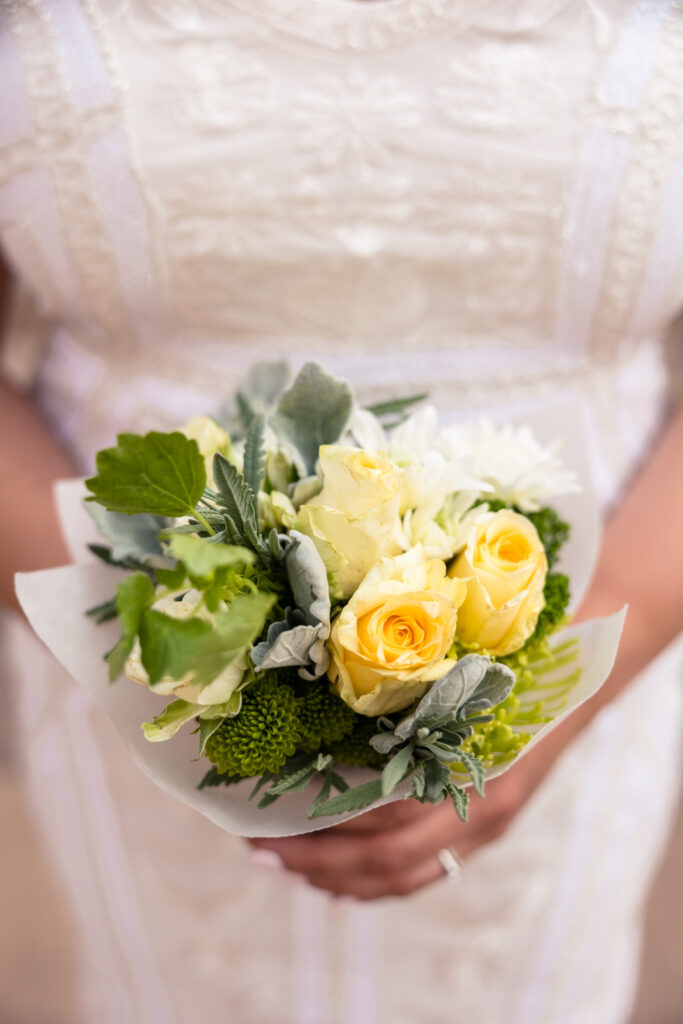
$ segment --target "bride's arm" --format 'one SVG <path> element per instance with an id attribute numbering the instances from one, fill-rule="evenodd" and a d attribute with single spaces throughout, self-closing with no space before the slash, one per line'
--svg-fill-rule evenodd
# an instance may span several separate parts
<path id="1" fill-rule="evenodd" d="M 306 875 L 312 884 L 335 893 L 369 899 L 390 895 L 405 895 L 439 878 L 444 873 L 436 855 L 439 850 L 453 845 L 464 857 L 501 834 L 548 772 L 570 739 L 683 629 L 683 538 L 681 514 L 683 507 L 683 405 L 673 415 L 651 455 L 607 526 L 596 576 L 579 618 L 608 614 L 629 603 L 629 610 L 622 642 L 611 677 L 594 698 L 581 707 L 505 775 L 489 784 L 485 800 L 472 800 L 469 823 L 458 822 L 450 802 L 435 807 L 407 801 L 373 811 L 323 833 L 277 840 L 253 840 L 254 847 L 277 852 L 289 869 Z"/>
<path id="2" fill-rule="evenodd" d="M 52 487 L 55 480 L 74 475 L 74 467 L 52 434 L 31 397 L 18 394 L 0 380 L 0 534 L 0 604 L 17 607 L 13 578 L 15 572 L 44 568 L 66 563 L 69 559 L 59 529 L 53 502 Z M 8 283 L 0 260 L 0 326 L 2 322 L 3 295 L 8 295 Z"/>

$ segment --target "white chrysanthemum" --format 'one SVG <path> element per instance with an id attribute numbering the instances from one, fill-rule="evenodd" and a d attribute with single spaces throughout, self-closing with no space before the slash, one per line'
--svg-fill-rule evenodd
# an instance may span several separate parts
<path id="1" fill-rule="evenodd" d="M 486 482 L 491 489 L 490 497 L 506 501 L 524 512 L 536 511 L 555 496 L 580 490 L 575 473 L 563 466 L 558 454 L 559 442 L 545 446 L 540 443 L 529 427 L 497 426 L 487 419 L 477 421 L 453 425 L 442 431 L 438 443 L 439 449 L 448 462 L 459 466 L 463 475 L 468 474 Z"/>

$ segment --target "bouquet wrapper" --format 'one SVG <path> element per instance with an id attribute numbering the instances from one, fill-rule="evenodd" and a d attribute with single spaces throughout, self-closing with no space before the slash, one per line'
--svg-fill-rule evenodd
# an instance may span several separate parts
<path id="1" fill-rule="evenodd" d="M 312 795 L 308 791 L 290 794 L 262 810 L 248 798 L 255 782 L 251 779 L 232 786 L 196 789 L 207 769 L 207 761 L 197 759 L 197 738 L 187 726 L 171 742 L 149 743 L 140 726 L 163 710 L 163 698 L 123 677 L 111 685 L 104 656 L 120 637 L 117 621 L 99 625 L 85 615 L 86 610 L 107 600 L 125 574 L 94 559 L 86 545 L 100 539 L 82 504 L 86 491 L 82 480 L 60 482 L 56 496 L 61 525 L 76 564 L 60 568 L 16 575 L 16 590 L 21 605 L 34 630 L 66 670 L 90 694 L 112 722 L 138 766 L 159 787 L 199 811 L 226 831 L 243 836 L 270 837 L 300 834 L 323 829 L 355 816 L 358 812 L 310 821 L 305 814 Z M 566 439 L 563 457 L 566 464 L 577 471 L 585 490 L 556 500 L 555 507 L 572 525 L 572 534 L 557 568 L 570 576 L 574 608 L 579 604 L 587 587 L 599 545 L 599 518 L 597 501 L 589 486 L 590 474 L 583 436 L 577 428 L 576 410 L 566 409 L 564 415 L 556 410 L 546 416 L 524 416 L 542 441 L 560 436 Z M 601 687 L 612 669 L 625 616 L 625 608 L 614 615 L 567 627 L 553 637 L 554 643 L 578 637 L 580 651 L 575 666 L 581 669 L 552 722 L 526 728 L 533 736 L 514 761 L 487 769 L 487 779 L 506 772 L 553 728 Z M 345 769 L 345 775 L 352 786 L 377 775 L 366 769 Z M 404 797 L 408 785 L 406 781 L 387 798 L 376 801 L 376 806 Z M 528 700 L 537 700 L 543 693 L 526 694 Z M 552 684 L 552 673 L 544 682 Z"/>

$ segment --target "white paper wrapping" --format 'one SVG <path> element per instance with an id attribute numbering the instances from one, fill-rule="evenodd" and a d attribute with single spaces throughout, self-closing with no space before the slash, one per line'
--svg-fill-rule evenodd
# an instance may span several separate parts
<path id="1" fill-rule="evenodd" d="M 246 836 L 282 836 L 315 831 L 356 815 L 350 814 L 309 821 L 305 814 L 315 790 L 288 795 L 261 811 L 247 797 L 253 786 L 252 780 L 231 787 L 195 788 L 209 766 L 205 759 L 197 760 L 198 738 L 187 725 L 171 741 L 150 743 L 144 737 L 140 724 L 158 715 L 169 700 L 123 677 L 110 685 L 104 655 L 119 639 L 118 622 L 97 625 L 84 611 L 110 598 L 124 573 L 95 560 L 86 544 L 98 540 L 96 527 L 81 505 L 86 491 L 82 480 L 60 482 L 57 488 L 57 504 L 64 535 L 77 565 L 16 576 L 18 600 L 37 634 L 76 681 L 88 691 L 111 720 L 139 767 L 161 788 L 193 807 L 229 832 Z M 596 498 L 591 488 L 587 457 L 575 410 L 563 405 L 549 415 L 524 417 L 544 443 L 558 436 L 564 437 L 563 462 L 577 471 L 584 491 L 557 499 L 552 505 L 572 524 L 572 535 L 563 552 L 559 569 L 569 575 L 572 587 L 572 607 L 578 607 L 589 582 L 598 549 L 599 517 Z M 538 729 L 519 757 L 524 755 L 567 715 L 596 692 L 612 670 L 626 609 L 610 617 L 569 627 L 552 639 L 558 642 L 573 636 L 580 639 L 579 665 L 582 670 L 556 719 Z M 344 774 L 353 785 L 375 775 L 370 771 L 347 768 Z M 376 805 L 401 798 L 405 785 Z M 489 779 L 509 769 L 510 763 L 487 772 Z"/>

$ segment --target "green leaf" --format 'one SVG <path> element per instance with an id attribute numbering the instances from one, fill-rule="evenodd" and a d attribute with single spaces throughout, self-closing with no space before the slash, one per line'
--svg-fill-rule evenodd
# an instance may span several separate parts
<path id="1" fill-rule="evenodd" d="M 97 456 L 97 475 L 87 480 L 86 484 L 96 501 L 107 509 L 128 514 L 149 514 L 175 518 L 192 513 L 205 488 L 206 476 L 204 461 L 194 440 L 189 440 L 180 432 L 165 433 L 151 432 L 143 436 L 125 433 L 118 435 L 118 446 L 100 451 Z"/>
<path id="2" fill-rule="evenodd" d="M 469 801 L 469 795 L 466 790 L 451 783 L 447 788 L 452 799 L 457 814 L 461 821 L 465 822 L 467 821 Z"/>
<path id="3" fill-rule="evenodd" d="M 362 784 L 357 787 L 348 789 L 316 807 L 313 811 L 309 808 L 308 816 L 312 818 L 361 810 L 371 804 L 382 796 L 382 783 L 380 778 Z"/>
<path id="4" fill-rule="evenodd" d="M 114 558 L 112 549 L 107 546 L 93 543 L 89 543 L 87 546 L 91 553 L 106 564 L 114 567 L 126 569 L 131 572 L 141 571 L 146 573 L 152 579 L 155 572 L 151 567 L 147 566 L 137 559 L 130 557 L 120 560 Z"/>
<path id="5" fill-rule="evenodd" d="M 318 774 L 314 765 L 309 765 L 306 769 L 301 769 L 297 772 L 273 784 L 268 791 L 269 795 L 280 795 L 290 792 L 297 792 L 306 788 L 313 777 Z"/>
<path id="6" fill-rule="evenodd" d="M 167 676 L 180 681 L 193 668 L 194 662 L 201 649 L 201 643 L 212 631 L 210 623 L 197 617 L 182 619 L 173 618 L 155 610 L 146 610 L 142 616 L 139 629 L 141 648 L 141 659 L 152 686 Z"/>
<path id="7" fill-rule="evenodd" d="M 232 785 L 243 781 L 241 777 L 237 776 L 231 776 L 226 773 L 219 773 L 215 765 L 204 775 L 197 787 L 198 790 L 209 787 L 214 787 L 220 785 Z"/>
<path id="8" fill-rule="evenodd" d="M 308 807 L 307 816 L 310 818 L 314 816 L 317 809 L 326 803 L 330 796 L 332 788 L 333 782 L 331 775 L 326 773 L 323 778 L 321 789 Z"/>
<path id="9" fill-rule="evenodd" d="M 117 586 L 116 605 L 122 633 L 121 639 L 107 656 L 109 667 L 109 679 L 113 682 L 122 672 L 126 661 L 132 649 L 135 637 L 139 630 L 143 612 L 154 602 L 154 587 L 146 574 L 139 572 L 130 576 Z"/>
<path id="10" fill-rule="evenodd" d="M 281 439 L 294 445 L 303 457 L 309 473 L 313 473 L 321 445 L 335 443 L 343 433 L 353 409 L 353 395 L 347 383 L 338 380 L 328 374 L 317 363 L 308 363 L 301 370 L 290 389 L 282 394 L 277 410 L 271 421 L 271 425 Z"/>
<path id="11" fill-rule="evenodd" d="M 383 796 L 389 795 L 408 773 L 410 763 L 413 753 L 413 744 L 407 744 L 390 759 L 382 771 L 381 783 Z"/>
<path id="12" fill-rule="evenodd" d="M 164 741 L 174 736 L 183 725 L 200 714 L 204 706 L 182 700 L 175 700 L 166 706 L 165 710 L 151 721 L 141 724 L 146 738 L 150 742 Z"/>
<path id="13" fill-rule="evenodd" d="M 193 656 L 192 664 L 187 667 L 192 670 L 192 681 L 204 685 L 208 684 L 229 664 L 246 652 L 262 631 L 268 614 L 276 599 L 275 595 L 257 592 L 237 595 L 231 602 L 227 611 L 219 613 L 215 616 L 214 628 L 202 640 Z"/>
<path id="14" fill-rule="evenodd" d="M 484 796 L 484 766 L 478 758 L 460 749 L 457 751 L 457 758 L 465 767 L 471 776 L 474 787 L 479 796 Z"/>
<path id="15" fill-rule="evenodd" d="M 158 582 L 162 584 L 172 591 L 181 588 L 187 577 L 187 571 L 184 564 L 181 562 L 172 569 L 155 569 Z"/>
<path id="16" fill-rule="evenodd" d="M 413 774 L 412 781 L 412 795 L 416 797 L 418 800 L 422 800 L 425 794 L 425 786 L 426 780 L 425 767 L 427 762 L 421 760 L 418 763 Z"/>
<path id="17" fill-rule="evenodd" d="M 434 803 L 439 802 L 445 793 L 450 782 L 450 771 L 447 765 L 443 764 L 440 760 L 433 758 L 424 762 L 425 776 L 425 796 L 427 800 Z"/>
<path id="18" fill-rule="evenodd" d="M 350 788 L 349 785 L 343 777 L 330 767 L 326 769 L 326 777 L 330 778 L 333 786 L 340 792 L 344 792 Z"/>
<path id="19" fill-rule="evenodd" d="M 86 610 L 85 614 L 90 617 L 94 618 L 97 624 L 101 624 L 117 617 L 118 613 L 115 599 L 112 598 L 102 603 Z"/>
<path id="20" fill-rule="evenodd" d="M 366 409 L 378 418 L 389 415 L 400 414 L 404 412 L 409 408 L 428 398 L 428 393 L 421 393 L 415 395 L 376 403 L 366 407 Z"/>
<path id="21" fill-rule="evenodd" d="M 259 495 L 265 472 L 265 452 L 264 445 L 265 417 L 261 415 L 255 415 L 249 427 L 244 452 L 244 466 L 243 473 L 245 481 L 255 495 Z"/>
<path id="22" fill-rule="evenodd" d="M 254 565 L 254 555 L 252 551 L 242 547 L 222 544 L 214 544 L 203 538 L 191 535 L 173 534 L 170 541 L 169 550 L 172 555 L 184 563 L 190 576 L 198 580 L 210 580 L 218 568 L 239 565 Z"/>
<path id="23" fill-rule="evenodd" d="M 199 754 L 200 757 L 204 755 L 206 744 L 210 738 L 221 726 L 223 719 L 218 717 L 209 719 L 205 718 L 199 720 L 200 739 Z"/>
<path id="24" fill-rule="evenodd" d="M 229 536 L 234 528 L 234 538 L 238 543 L 249 543 L 247 523 L 252 530 L 258 532 L 254 493 L 237 469 L 218 453 L 214 458 L 213 473 L 218 503 L 226 514 L 226 528 Z"/>

